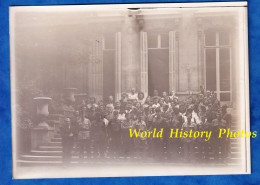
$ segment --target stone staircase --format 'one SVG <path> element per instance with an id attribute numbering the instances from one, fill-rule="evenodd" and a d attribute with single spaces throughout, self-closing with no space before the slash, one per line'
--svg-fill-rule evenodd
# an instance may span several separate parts
<path id="1" fill-rule="evenodd" d="M 48 144 L 46 144 L 39 146 L 37 150 L 31 150 L 29 154 L 21 154 L 18 160 L 18 165 L 23 166 L 58 166 L 62 165 L 62 152 L 61 137 L 59 134 L 55 134 L 54 136 Z M 240 146 L 241 142 L 239 138 L 231 138 L 231 147 L 229 156 L 226 160 L 226 164 L 229 165 L 237 165 L 241 164 L 241 155 Z M 77 152 L 77 150 L 74 146 L 71 164 L 75 164 L 75 165 L 79 164 L 79 157 Z M 212 151 L 209 153 L 210 161 L 214 164 L 213 152 Z M 91 148 L 92 157 L 91 160 L 94 160 L 93 155 L 94 151 L 93 150 L 93 145 Z M 195 147 L 195 153 L 197 153 L 198 155 L 197 147 Z M 107 157 L 107 161 L 110 162 L 109 155 Z M 89 161 L 88 162 L 84 161 L 84 163 L 88 163 Z M 122 158 L 123 160 L 123 157 L 119 157 Z"/>
<path id="2" fill-rule="evenodd" d="M 21 154 L 17 162 L 18 166 L 58 166 L 62 165 L 62 150 L 61 137 L 57 128 L 56 130 L 56 134 L 54 134 L 49 143 L 39 146 L 37 149 L 33 150 L 26 154 Z M 226 161 L 226 165 L 240 165 L 242 161 L 241 158 L 241 138 L 230 138 L 230 146 L 231 146 L 229 155 Z M 237 125 L 237 119 L 239 115 L 232 111 L 232 120 L 231 131 L 237 131 L 241 130 Z M 75 164 L 75 165 L 79 164 L 78 150 L 74 146 L 73 151 L 71 164 Z M 92 144 L 91 149 L 91 160 L 85 161 L 83 163 L 88 163 L 91 161 L 95 163 L 101 163 L 99 159 L 95 160 L 94 155 L 94 147 Z M 210 160 L 209 164 L 215 164 L 214 161 L 213 153 L 211 150 L 209 154 Z M 109 154 L 109 148 L 107 148 L 106 156 L 107 160 L 106 161 L 111 162 Z M 198 156 L 198 149 L 199 148 L 195 147 L 195 152 Z M 124 157 L 119 157 L 122 159 L 121 161 L 125 162 Z M 181 166 L 184 163 L 178 162 Z"/>
<path id="3" fill-rule="evenodd" d="M 26 154 L 21 154 L 18 161 L 18 164 L 22 166 L 38 166 L 45 165 L 43 166 L 54 165 L 61 165 L 62 163 L 62 150 L 61 139 L 60 135 L 56 134 L 54 136 L 48 144 L 46 144 L 39 146 L 37 150 L 31 150 L 30 153 Z"/>

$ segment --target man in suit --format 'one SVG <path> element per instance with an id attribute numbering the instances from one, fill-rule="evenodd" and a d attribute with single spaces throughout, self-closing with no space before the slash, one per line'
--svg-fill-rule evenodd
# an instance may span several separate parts
<path id="1" fill-rule="evenodd" d="M 74 134 L 75 130 L 71 122 L 70 118 L 66 118 L 64 123 L 63 124 L 60 129 L 61 133 L 62 141 L 62 147 L 63 155 L 62 153 L 63 158 L 63 162 L 64 166 L 66 166 L 70 163 L 71 159 L 71 155 L 73 147 Z"/>

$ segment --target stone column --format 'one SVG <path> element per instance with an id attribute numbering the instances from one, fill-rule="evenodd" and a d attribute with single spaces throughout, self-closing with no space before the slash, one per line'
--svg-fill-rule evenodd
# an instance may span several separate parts
<path id="1" fill-rule="evenodd" d="M 140 71 L 139 67 L 140 61 L 140 36 L 139 31 L 140 33 L 139 21 L 137 18 L 137 12 L 135 11 L 129 11 L 127 15 L 126 14 L 122 23 L 122 91 L 127 92 L 132 88 L 135 87 L 139 92 L 140 88 Z"/>
<path id="2" fill-rule="evenodd" d="M 141 51 L 140 62 L 141 80 L 141 89 L 140 87 L 141 92 L 143 92 L 145 97 L 149 96 L 148 95 L 148 54 L 147 49 L 148 51 L 147 42 L 147 32 L 145 32 L 141 31 L 140 36 L 141 37 L 140 40 Z"/>
<path id="3" fill-rule="evenodd" d="M 180 59 L 179 65 L 180 63 L 179 72 L 179 90 L 183 92 L 194 91 L 198 91 L 199 89 L 198 78 L 198 65 L 197 61 L 198 59 L 197 54 L 197 26 L 195 18 L 193 13 L 188 11 L 183 12 L 182 21 L 180 22 L 179 41 L 179 61 Z"/>
<path id="4" fill-rule="evenodd" d="M 115 59 L 116 57 L 115 66 L 115 101 L 119 101 L 121 98 L 121 81 L 122 77 L 121 73 L 122 67 L 121 63 L 122 55 L 121 48 L 122 50 L 121 43 L 122 45 L 121 40 L 121 32 L 117 32 L 116 35 L 116 55 Z"/>

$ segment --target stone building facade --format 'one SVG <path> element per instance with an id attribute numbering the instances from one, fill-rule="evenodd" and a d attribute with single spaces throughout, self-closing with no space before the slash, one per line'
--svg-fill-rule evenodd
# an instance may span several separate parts
<path id="1" fill-rule="evenodd" d="M 240 45 L 239 37 L 241 24 L 237 13 L 230 11 L 219 11 L 215 9 L 200 9 L 196 10 L 188 9 L 182 9 L 182 11 L 161 11 L 157 10 L 151 11 L 144 9 L 129 9 L 128 11 L 102 12 L 95 12 L 87 14 L 76 12 L 72 15 L 61 14 L 55 17 L 52 13 L 46 14 L 40 14 L 25 17 L 21 20 L 33 19 L 24 24 L 17 18 L 17 42 L 23 43 L 22 47 L 17 46 L 18 60 L 24 66 L 29 65 L 35 68 L 34 72 L 43 79 L 41 84 L 55 92 L 68 87 L 74 87 L 78 89 L 78 93 L 85 93 L 98 99 L 105 99 L 111 94 L 118 100 L 122 92 L 127 92 L 134 87 L 146 95 L 151 94 L 154 89 L 169 92 L 173 90 L 180 96 L 197 93 L 202 85 L 207 90 L 216 91 L 217 95 L 220 100 L 233 106 L 239 96 L 238 82 L 239 76 L 239 68 L 241 61 L 239 57 Z M 27 36 L 28 42 L 22 42 Z M 32 64 L 32 60 L 39 61 Z M 49 22 L 51 17 L 54 22 Z M 32 33 L 28 37 L 28 32 Z M 31 55 L 33 51 L 36 55 Z"/>

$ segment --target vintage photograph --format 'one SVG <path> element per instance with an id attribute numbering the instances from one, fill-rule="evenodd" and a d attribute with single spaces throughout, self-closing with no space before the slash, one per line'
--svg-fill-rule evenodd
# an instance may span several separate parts
<path id="1" fill-rule="evenodd" d="M 247 21 L 247 4 L 243 2 L 225 3 L 143 4 L 108 5 L 36 6 L 10 7 L 10 28 L 11 78 L 13 178 L 51 178 L 133 176 L 235 174 L 250 174 L 250 137 L 255 137 L 250 131 L 249 117 Z"/>

